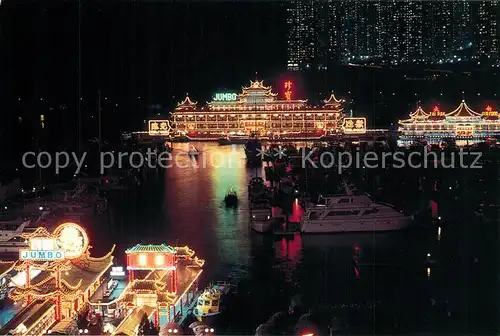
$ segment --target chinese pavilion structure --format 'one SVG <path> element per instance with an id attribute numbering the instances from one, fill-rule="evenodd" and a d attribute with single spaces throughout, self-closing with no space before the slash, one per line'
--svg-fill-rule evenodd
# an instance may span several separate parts
<path id="1" fill-rule="evenodd" d="M 88 303 L 89 299 L 100 285 L 104 274 L 112 266 L 114 248 L 105 256 L 98 258 L 90 257 L 90 247 L 84 230 L 76 224 L 67 223 L 62 225 L 52 233 L 43 227 L 37 228 L 34 232 L 21 234 L 23 238 L 29 241 L 41 241 L 56 240 L 69 257 L 52 260 L 36 258 L 23 260 L 21 258 L 11 267 L 25 276 L 24 280 L 20 282 L 12 282 L 14 287 L 8 297 L 17 303 L 23 304 L 23 309 L 0 330 L 2 334 L 10 332 L 21 335 L 41 335 L 47 332 L 52 325 L 62 320 L 72 319 Z"/>
<path id="2" fill-rule="evenodd" d="M 284 96 L 281 100 L 270 86 L 265 86 L 263 81 L 250 81 L 250 85 L 242 88 L 241 94 L 217 94 L 212 101 L 201 107 L 187 96 L 173 111 L 170 123 L 149 121 L 149 134 L 158 134 L 162 127 L 167 130 L 171 128 L 174 134 L 182 135 L 194 140 L 198 139 L 213 140 L 232 135 L 242 135 L 257 134 L 261 137 L 286 138 L 319 138 L 328 134 L 338 134 L 341 130 L 344 116 L 343 109 L 344 101 L 336 98 L 333 94 L 319 106 L 310 106 L 306 100 L 293 99 L 293 84 L 290 80 L 284 83 Z"/>
<path id="3" fill-rule="evenodd" d="M 116 334 L 131 334 L 140 322 L 144 315 L 151 317 L 158 328 L 170 323 L 179 321 L 187 315 L 189 306 L 194 302 L 196 293 L 198 289 L 198 279 L 205 261 L 197 258 L 194 251 L 187 247 L 173 247 L 165 244 L 155 245 L 146 245 L 138 244 L 126 250 L 126 257 L 129 282 L 123 293 L 117 300 L 122 307 L 128 309 L 128 314 L 113 333 Z"/>
<path id="4" fill-rule="evenodd" d="M 498 111 L 493 110 L 492 106 L 487 106 L 482 113 L 475 112 L 463 100 L 456 109 L 450 112 L 443 112 L 436 105 L 431 112 L 426 112 L 419 106 L 415 111 L 410 114 L 408 119 L 399 121 L 399 144 L 406 146 L 422 140 L 430 144 L 437 144 L 446 139 L 454 139 L 457 145 L 464 145 L 482 142 L 489 138 L 500 136 L 500 123 Z"/>

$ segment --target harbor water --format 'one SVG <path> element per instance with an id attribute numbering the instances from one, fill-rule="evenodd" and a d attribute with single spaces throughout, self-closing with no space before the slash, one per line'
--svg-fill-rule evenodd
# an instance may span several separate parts
<path id="1" fill-rule="evenodd" d="M 491 251 L 484 248 L 487 239 L 497 239 L 484 232 L 471 216 L 451 217 L 456 208 L 447 197 L 443 197 L 440 216 L 453 218 L 453 225 L 443 226 L 441 237 L 437 238 L 435 223 L 417 223 L 416 227 L 403 232 L 375 233 L 352 233 L 279 237 L 263 235 L 250 231 L 247 186 L 252 177 L 264 175 L 264 168 L 246 167 L 243 145 L 221 146 L 214 143 L 196 144 L 202 156 L 195 158 L 185 154 L 189 149 L 189 144 L 178 144 L 173 147 L 178 162 L 170 168 L 146 171 L 140 188 L 111 196 L 109 218 L 109 223 L 89 226 L 96 256 L 109 250 L 110 245 L 116 243 L 118 252 L 138 243 L 167 243 L 171 245 L 187 245 L 196 251 L 196 255 L 206 260 L 201 285 L 220 280 L 230 280 L 238 285 L 238 294 L 222 318 L 219 334 L 253 334 L 258 325 L 265 322 L 275 312 L 287 310 L 292 297 L 298 293 L 307 308 L 325 307 L 341 322 L 343 331 L 349 334 L 394 333 L 491 332 L 496 311 L 496 290 L 492 268 L 496 260 Z M 222 202 L 227 190 L 233 186 L 241 199 L 237 209 L 227 209 Z M 415 191 L 409 190 L 396 196 L 403 201 L 415 202 Z M 353 263 L 353 251 L 359 249 L 359 264 Z M 124 264 L 124 256 L 117 255 L 117 263 Z M 470 235 L 469 227 L 476 225 L 475 235 Z M 460 219 L 469 223 L 466 227 L 460 225 Z"/>

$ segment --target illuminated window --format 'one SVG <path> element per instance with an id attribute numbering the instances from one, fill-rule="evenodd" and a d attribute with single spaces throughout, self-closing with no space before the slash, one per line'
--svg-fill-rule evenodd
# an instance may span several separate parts
<path id="1" fill-rule="evenodd" d="M 155 259 L 156 265 L 159 266 L 163 266 L 165 261 L 164 255 L 157 255 Z"/>
<path id="2" fill-rule="evenodd" d="M 144 254 L 140 254 L 138 258 L 138 261 L 139 265 L 144 266 L 146 266 L 147 262 L 147 256 Z"/>

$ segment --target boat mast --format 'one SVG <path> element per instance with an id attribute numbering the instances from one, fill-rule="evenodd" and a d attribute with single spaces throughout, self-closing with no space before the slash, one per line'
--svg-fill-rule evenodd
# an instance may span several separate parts
<path id="1" fill-rule="evenodd" d="M 98 90 L 98 102 L 97 106 L 98 112 L 98 139 L 99 153 L 101 153 L 102 132 L 101 113 L 101 92 L 102 91 Z"/>

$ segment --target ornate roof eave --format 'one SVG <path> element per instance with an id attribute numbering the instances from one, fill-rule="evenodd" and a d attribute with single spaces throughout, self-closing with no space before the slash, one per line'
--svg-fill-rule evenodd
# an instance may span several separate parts
<path id="1" fill-rule="evenodd" d="M 464 99 L 462 101 L 456 109 L 450 112 L 445 114 L 445 116 L 455 117 L 459 117 L 461 116 L 465 117 L 469 116 L 473 117 L 476 116 L 481 116 L 481 114 L 476 112 L 469 108 Z M 469 115 L 462 115 L 462 111 L 465 111 Z"/>
<path id="2" fill-rule="evenodd" d="M 197 104 L 197 102 L 192 102 L 188 95 L 187 94 L 185 98 L 182 102 L 178 102 L 177 107 L 188 106 L 196 106 Z"/>
<path id="3" fill-rule="evenodd" d="M 325 105 L 329 105 L 338 104 L 345 102 L 344 100 L 340 100 L 335 97 L 334 93 L 331 93 L 330 97 L 326 100 L 324 100 Z"/>
<path id="4" fill-rule="evenodd" d="M 203 259 L 199 259 L 198 257 L 194 257 L 194 259 L 192 259 L 192 260 L 194 264 L 195 265 L 188 265 L 188 267 L 191 266 L 203 267 L 205 263 L 205 260 Z"/>
<path id="5" fill-rule="evenodd" d="M 98 262 L 100 261 L 104 261 L 108 259 L 114 256 L 112 256 L 115 250 L 116 245 L 114 244 L 113 243 L 112 249 L 105 255 L 101 257 L 92 257 L 89 250 L 87 250 L 85 256 L 88 261 L 94 261 Z"/>
<path id="6" fill-rule="evenodd" d="M 135 246 L 128 248 L 125 252 L 126 254 L 131 253 L 138 253 L 145 252 L 143 253 L 152 252 L 166 252 L 174 254 L 177 252 L 177 248 L 169 245 L 163 244 L 147 244 L 149 245 L 136 244 Z M 154 248 L 161 248 L 161 250 L 154 250 Z"/>
<path id="7" fill-rule="evenodd" d="M 426 120 L 421 120 L 410 118 L 411 119 L 400 120 L 399 119 L 398 124 L 412 124 L 416 123 L 420 121 L 424 121 Z"/>
<path id="8" fill-rule="evenodd" d="M 79 280 L 76 285 L 72 285 L 68 283 L 65 279 L 61 279 L 61 284 L 62 284 L 67 287 L 70 291 L 76 291 L 81 289 L 82 281 L 82 279 Z"/>
<path id="9" fill-rule="evenodd" d="M 28 233 L 21 233 L 20 236 L 21 237 L 24 239 L 29 239 L 33 237 L 49 237 L 51 238 L 55 236 L 44 227 L 38 227 L 35 231 Z"/>
<path id="10" fill-rule="evenodd" d="M 419 106 L 414 112 L 410 113 L 410 118 L 420 118 L 418 117 L 426 118 L 431 115 L 428 113 L 427 113 Z"/>
<path id="11" fill-rule="evenodd" d="M 259 80 L 254 81 L 250 80 L 250 86 L 246 87 L 242 87 L 242 90 L 245 91 L 253 89 L 261 89 L 270 90 L 271 88 L 271 86 L 267 86 L 267 87 L 263 85 L 263 80 L 261 81 L 257 81 Z"/>
<path id="12" fill-rule="evenodd" d="M 190 257 L 194 256 L 195 252 L 195 251 L 191 249 L 187 246 L 183 246 L 185 247 L 173 247 L 175 248 L 177 252 L 176 255 L 183 256 L 181 255 L 186 255 Z M 185 254 L 182 253 L 184 250 Z"/>
<path id="13" fill-rule="evenodd" d="M 61 281 L 62 288 L 55 288 L 45 293 L 43 291 L 38 285 L 30 288 L 16 287 L 9 295 L 10 299 L 16 300 L 19 298 L 24 298 L 28 295 L 32 296 L 39 299 L 46 298 L 52 298 L 58 295 L 62 295 L 66 298 L 76 298 L 82 293 L 81 288 L 82 280 L 81 278 L 75 287 L 71 285 L 63 279 Z"/>

